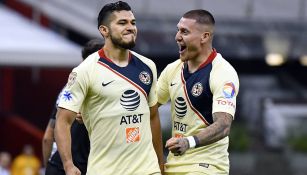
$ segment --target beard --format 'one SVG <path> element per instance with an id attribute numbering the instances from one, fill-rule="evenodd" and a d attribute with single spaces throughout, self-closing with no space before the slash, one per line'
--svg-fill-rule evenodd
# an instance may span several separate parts
<path id="1" fill-rule="evenodd" d="M 114 37 L 111 33 L 110 38 L 111 40 L 114 45 L 125 49 L 133 49 L 131 48 L 135 47 L 136 44 L 134 40 L 132 40 L 129 42 L 125 42 L 120 38 Z"/>

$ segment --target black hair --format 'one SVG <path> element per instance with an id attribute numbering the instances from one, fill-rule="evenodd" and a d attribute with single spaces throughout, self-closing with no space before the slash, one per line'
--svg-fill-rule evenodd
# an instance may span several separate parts
<path id="1" fill-rule="evenodd" d="M 103 6 L 99 13 L 98 18 L 98 26 L 96 27 L 100 28 L 98 27 L 103 24 L 106 25 L 107 23 L 107 19 L 109 19 L 110 14 L 115 11 L 123 11 L 121 10 L 131 11 L 131 8 L 128 3 L 121 1 L 117 1 L 119 2 L 110 3 Z"/>
<path id="2" fill-rule="evenodd" d="M 197 23 L 210 25 L 214 26 L 215 24 L 215 20 L 213 16 L 209 11 L 201 9 L 196 9 L 198 10 L 193 10 L 189 11 L 183 15 L 184 18 L 195 19 Z"/>
<path id="3" fill-rule="evenodd" d="M 84 46 L 81 53 L 82 53 L 82 56 L 83 60 L 87 58 L 89 55 L 99 50 L 103 47 L 104 43 L 105 42 L 101 39 L 91 39 L 93 40 L 89 40 Z"/>

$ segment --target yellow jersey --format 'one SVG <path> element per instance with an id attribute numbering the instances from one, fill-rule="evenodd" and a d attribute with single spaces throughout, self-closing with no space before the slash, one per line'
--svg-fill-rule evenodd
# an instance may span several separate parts
<path id="1" fill-rule="evenodd" d="M 198 70 L 193 73 L 189 73 L 187 63 L 178 60 L 168 65 L 162 72 L 159 78 L 157 87 L 158 97 L 158 102 L 163 105 L 171 99 L 172 137 L 186 137 L 195 135 L 214 122 L 213 121 L 212 114 L 216 112 L 225 112 L 234 116 L 236 107 L 236 98 L 239 88 L 239 80 L 235 70 L 220 54 L 213 50 L 207 61 L 200 66 Z M 229 174 L 229 168 L 228 147 L 229 141 L 228 136 L 218 141 L 209 145 L 195 148 L 188 149 L 182 156 L 175 156 L 170 152 L 167 158 L 165 173 L 188 172 L 202 172 L 212 174 Z"/>

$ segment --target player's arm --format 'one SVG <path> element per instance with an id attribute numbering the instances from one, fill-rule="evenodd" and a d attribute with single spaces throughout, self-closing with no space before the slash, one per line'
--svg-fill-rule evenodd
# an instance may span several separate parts
<path id="1" fill-rule="evenodd" d="M 232 115 L 224 112 L 215 112 L 217 113 L 213 113 L 213 124 L 205 128 L 200 132 L 194 136 L 194 138 L 196 142 L 196 146 L 203 146 L 211 144 L 224 138 L 229 135 L 233 119 Z"/>
<path id="2" fill-rule="evenodd" d="M 157 155 L 161 171 L 162 175 L 164 172 L 164 165 L 163 150 L 162 137 L 160 121 L 158 110 L 158 106 L 157 104 L 151 107 L 150 108 L 150 120 L 152 136 L 153 144 L 155 151 Z"/>
<path id="3" fill-rule="evenodd" d="M 236 108 L 236 97 L 239 91 L 239 80 L 236 72 L 233 68 L 226 65 L 222 70 L 217 71 L 213 71 L 210 80 L 210 88 L 213 95 L 212 114 L 213 119 L 213 123 L 209 126 L 205 128 L 200 132 L 193 136 L 195 140 L 197 146 L 203 146 L 211 144 L 215 142 L 224 138 L 229 135 L 232 122 L 233 121 Z M 193 142 L 192 137 L 189 141 Z"/>
<path id="4" fill-rule="evenodd" d="M 170 139 L 166 142 L 166 146 L 170 151 L 176 155 L 180 155 L 184 153 L 187 149 L 197 147 L 209 145 L 222 139 L 229 135 L 231 126 L 233 119 L 233 118 L 230 114 L 223 112 L 217 112 L 213 114 L 213 124 L 205 128 L 200 132 L 196 135 L 183 138 L 176 138 L 174 137 Z"/>
<path id="5" fill-rule="evenodd" d="M 67 175 L 76 175 L 74 174 L 80 175 L 81 173 L 80 171 L 73 163 L 71 151 L 71 133 L 70 129 L 73 122 L 75 120 L 76 114 L 75 112 L 62 108 L 58 108 L 56 123 L 55 130 L 55 137 L 58 148 L 58 150 L 60 154 L 64 169 Z"/>
<path id="6" fill-rule="evenodd" d="M 48 161 L 48 160 L 50 156 L 52 151 L 52 147 L 54 140 L 54 136 L 55 120 L 51 118 L 49 121 L 44 134 L 42 142 L 42 149 L 43 159 L 43 163 L 46 168 Z"/>

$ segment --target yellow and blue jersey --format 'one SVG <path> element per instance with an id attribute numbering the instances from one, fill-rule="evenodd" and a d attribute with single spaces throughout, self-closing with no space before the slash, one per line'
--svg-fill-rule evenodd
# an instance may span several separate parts
<path id="1" fill-rule="evenodd" d="M 152 138 L 150 122 L 150 112 L 149 108 L 157 103 L 156 85 L 157 77 L 156 66 L 152 61 L 136 53 L 131 51 L 128 65 L 124 67 L 119 67 L 106 57 L 103 50 L 99 51 L 89 56 L 88 58 L 72 71 L 59 104 L 60 107 L 77 112 L 81 111 L 82 116 L 90 138 L 90 151 L 87 174 L 92 175 L 102 174 L 106 175 L 121 174 L 143 174 L 151 174 L 160 172 L 158 161 L 152 142 Z"/>
<path id="2" fill-rule="evenodd" d="M 200 132 L 205 128 L 213 123 L 213 119 L 212 114 L 216 112 L 225 112 L 234 116 L 236 107 L 236 98 L 239 88 L 239 82 L 237 74 L 235 70 L 220 54 L 213 50 L 207 61 L 200 66 L 198 70 L 193 73 L 189 72 L 187 63 L 178 60 L 168 65 L 162 72 L 159 78 L 157 87 L 158 97 L 158 103 L 164 104 L 171 99 L 172 137 L 186 137 L 195 135 Z M 171 152 L 168 156 L 166 166 L 166 172 L 207 172 L 211 174 L 227 174 L 229 171 L 228 147 L 229 139 L 226 137 L 218 141 L 209 145 L 190 149 L 180 156 L 174 156 Z"/>

